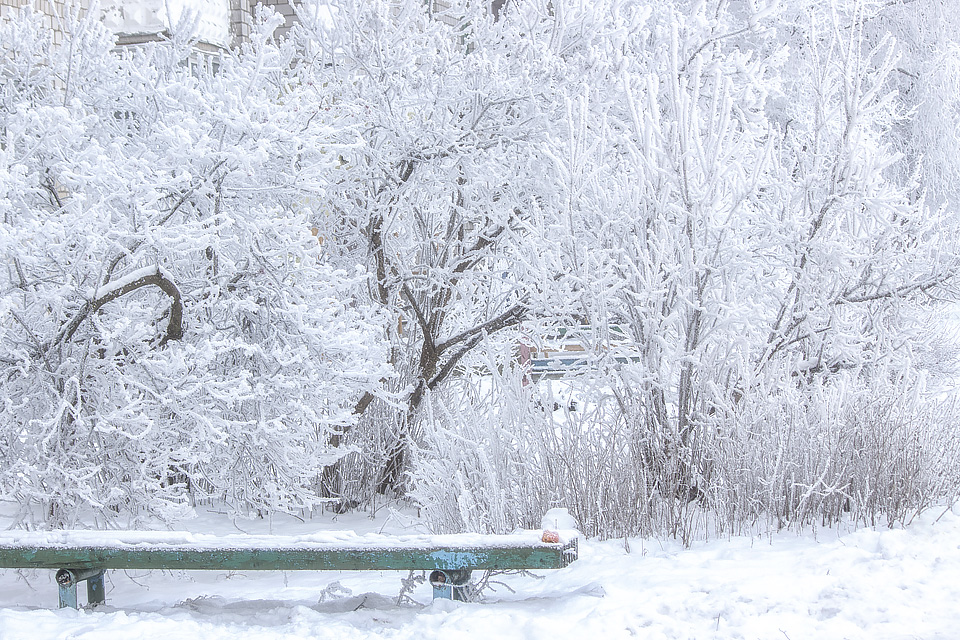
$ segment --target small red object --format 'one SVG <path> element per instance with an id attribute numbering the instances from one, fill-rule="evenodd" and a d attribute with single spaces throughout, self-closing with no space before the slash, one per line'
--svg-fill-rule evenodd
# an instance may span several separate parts
<path id="1" fill-rule="evenodd" d="M 547 543 L 560 543 L 560 537 L 558 533 L 554 531 L 545 530 L 542 535 L 542 542 Z"/>

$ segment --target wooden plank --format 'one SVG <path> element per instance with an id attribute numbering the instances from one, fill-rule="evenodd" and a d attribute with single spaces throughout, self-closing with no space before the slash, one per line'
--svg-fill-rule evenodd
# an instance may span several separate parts
<path id="1" fill-rule="evenodd" d="M 560 544 L 544 545 L 520 547 L 432 547 L 412 548 L 320 546 L 313 545 L 308 548 L 192 548 L 188 546 L 163 546 L 139 548 L 135 545 L 116 547 L 83 546 L 79 547 L 33 547 L 13 545 L 0 545 L 0 568 L 65 568 L 221 570 L 419 570 L 446 569 L 554 569 L 563 567 L 576 558 L 575 544 L 572 551 Z"/>

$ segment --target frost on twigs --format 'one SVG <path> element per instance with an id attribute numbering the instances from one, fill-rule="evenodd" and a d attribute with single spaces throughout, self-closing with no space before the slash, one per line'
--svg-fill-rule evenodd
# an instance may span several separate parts
<path id="1" fill-rule="evenodd" d="M 334 581 L 326 586 L 320 593 L 318 601 L 320 603 L 332 600 L 336 600 L 353 595 L 352 594 L 352 590 L 341 585 L 340 581 Z"/>
<path id="2" fill-rule="evenodd" d="M 960 486 L 960 446 L 952 391 L 957 349 L 950 316 L 960 264 L 957 200 L 958 19 L 935 0 L 909 2 L 506 2 L 493 17 L 480 2 L 433 3 L 345 0 L 293 27 L 285 40 L 270 37 L 277 18 L 261 13 L 250 41 L 211 73 L 190 72 L 188 37 L 119 52 L 96 19 L 64 18 L 65 47 L 55 50 L 36 16 L 0 22 L 0 253 L 0 397 L 0 498 L 18 502 L 22 526 L 129 525 L 178 520 L 203 503 L 256 519 L 280 511 L 319 515 L 330 500 L 355 499 L 374 512 L 385 495 L 416 502 L 432 530 L 498 532 L 536 528 L 546 508 L 565 504 L 586 536 L 668 535 L 684 541 L 769 528 L 903 522 Z M 534 381 L 523 354 L 549 327 L 579 327 L 588 365 L 564 378 Z M 617 355 L 619 339 L 636 347 Z"/>
<path id="3" fill-rule="evenodd" d="M 485 592 L 495 593 L 500 588 L 506 589 L 512 594 L 516 592 L 509 584 L 502 579 L 508 577 L 531 578 L 537 580 L 543 580 L 544 576 L 532 572 L 528 570 L 485 570 L 479 579 L 469 585 L 470 601 L 478 601 L 483 598 Z"/>
<path id="4" fill-rule="evenodd" d="M 43 43 L 41 23 L 27 18 L 0 23 L 0 60 L 16 60 L 0 100 L 0 204 L 6 279 L 0 294 L 0 386 L 5 397 L 18 399 L 2 407 L 0 498 L 19 502 L 21 526 L 140 526 L 190 517 L 195 504 L 214 503 L 241 517 L 266 517 L 275 512 L 319 512 L 332 494 L 324 484 L 324 470 L 357 447 L 331 442 L 331 434 L 352 424 L 351 408 L 367 392 L 376 395 L 390 372 L 378 334 L 380 319 L 360 300 L 366 275 L 354 265 L 332 264 L 309 229 L 338 148 L 352 137 L 306 106 L 314 101 L 303 84 L 275 81 L 279 74 L 294 74 L 291 48 L 261 37 L 236 58 L 227 57 L 216 74 L 192 75 L 186 60 L 193 52 L 185 38 L 118 51 L 96 16 L 66 16 L 63 29 L 70 46 L 57 50 Z"/>
<path id="5" fill-rule="evenodd" d="M 426 582 L 426 572 L 411 570 L 406 577 L 401 579 L 401 589 L 396 600 L 396 605 L 401 606 L 411 604 L 417 605 L 421 604 L 413 599 L 411 594 L 418 586 Z"/>

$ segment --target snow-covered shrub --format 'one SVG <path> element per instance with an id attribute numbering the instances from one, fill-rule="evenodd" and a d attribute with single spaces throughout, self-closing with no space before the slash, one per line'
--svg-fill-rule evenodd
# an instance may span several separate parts
<path id="1" fill-rule="evenodd" d="M 718 535 L 746 534 L 760 530 L 833 526 L 844 522 L 870 525 L 904 523 L 929 505 L 954 495 L 959 481 L 960 435 L 955 428 L 956 407 L 915 387 L 906 392 L 898 385 L 879 382 L 864 389 L 845 376 L 813 388 L 761 387 L 740 397 L 730 412 L 715 412 L 685 443 L 675 431 L 652 419 L 640 396 L 612 376 L 583 376 L 563 381 L 523 385 L 522 374 L 506 372 L 480 382 L 455 386 L 429 398 L 422 442 L 412 467 L 410 495 L 437 531 L 506 532 L 518 527 L 535 527 L 541 514 L 557 504 L 570 508 L 585 534 L 612 537 L 639 535 L 673 536 L 686 542 Z"/>
<path id="2" fill-rule="evenodd" d="M 538 401 L 536 388 L 510 385 L 517 393 L 503 394 L 503 377 L 516 382 L 516 375 L 508 371 L 504 374 L 494 374 L 493 386 L 484 381 L 458 381 L 443 392 L 430 395 L 425 408 L 422 437 L 411 464 L 409 497 L 420 507 L 422 515 L 438 532 L 474 531 L 492 533 L 507 533 L 519 528 L 536 528 L 542 515 L 550 505 L 565 499 L 566 488 L 553 484 L 559 478 L 553 467 L 564 464 L 553 452 L 541 449 L 535 434 L 544 434 L 553 428 L 551 409 Z"/>
<path id="3" fill-rule="evenodd" d="M 358 299 L 366 273 L 329 264 L 312 229 L 316 200 L 336 162 L 336 149 L 351 136 L 303 105 L 308 87 L 297 81 L 292 49 L 266 42 L 278 18 L 264 15 L 244 53 L 224 60 L 218 75 L 194 77 L 185 61 L 192 49 L 181 39 L 118 52 L 96 16 L 67 23 L 67 45 L 36 49 L 40 24 L 26 19 L 0 23 L 0 59 L 8 76 L 0 105 L 0 251 L 5 265 L 0 290 L 0 424 L 0 497 L 21 503 L 23 524 L 60 527 L 124 517 L 136 524 L 144 516 L 173 521 L 188 515 L 193 501 L 210 499 L 241 515 L 312 508 L 322 501 L 322 472 L 349 450 L 331 443 L 332 432 L 352 423 L 355 398 L 378 389 L 388 370 L 376 338 L 380 322 Z"/>

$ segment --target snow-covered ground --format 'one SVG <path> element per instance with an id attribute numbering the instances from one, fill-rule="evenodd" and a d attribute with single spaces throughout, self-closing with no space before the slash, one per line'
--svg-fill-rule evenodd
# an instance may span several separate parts
<path id="1" fill-rule="evenodd" d="M 422 584 L 411 594 L 417 603 L 396 604 L 404 572 L 330 572 L 324 573 L 108 572 L 106 606 L 91 611 L 57 610 L 57 593 L 52 571 L 0 571 L 0 640 L 138 638 L 155 639 L 404 638 L 619 638 L 874 639 L 914 638 L 927 640 L 960 638 L 960 508 L 929 510 L 904 529 L 869 529 L 768 534 L 699 543 L 688 549 L 670 540 L 582 541 L 580 560 L 564 570 L 540 572 L 543 578 L 510 576 L 481 603 L 430 602 L 430 586 Z M 301 522 L 236 523 L 245 532 L 296 535 L 326 530 L 408 533 L 417 531 L 400 516 L 371 518 L 356 514 Z M 221 534 L 238 533 L 231 521 L 208 513 L 192 523 L 191 531 Z"/>

